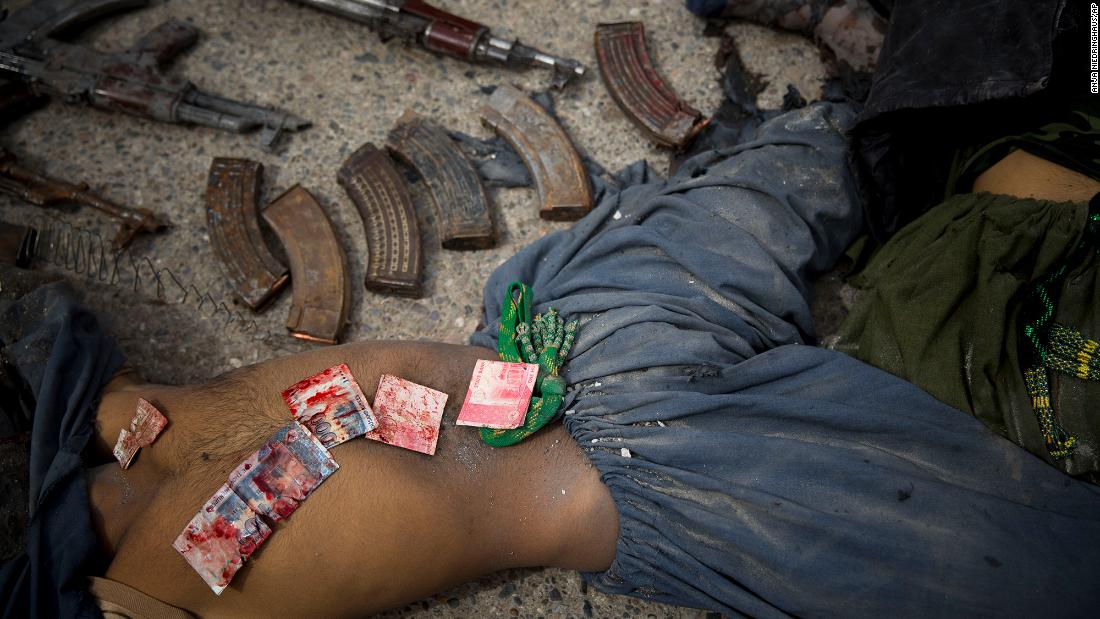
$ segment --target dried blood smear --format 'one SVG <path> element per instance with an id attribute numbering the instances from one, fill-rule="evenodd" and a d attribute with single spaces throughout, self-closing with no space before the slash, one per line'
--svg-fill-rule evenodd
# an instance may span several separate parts
<path id="1" fill-rule="evenodd" d="M 374 408 L 379 424 L 375 430 L 366 434 L 367 438 L 430 455 L 434 455 L 438 440 L 443 411 L 448 397 L 445 393 L 390 375 L 383 375 L 375 393 Z"/>
<path id="2" fill-rule="evenodd" d="M 267 538 L 272 531 L 227 485 L 223 485 L 203 506 L 174 541 L 173 546 L 218 596 L 223 591 L 243 564 Z"/>
<path id="3" fill-rule="evenodd" d="M 477 426 L 498 429 L 513 429 L 523 424 L 539 369 L 538 364 L 532 364 L 479 360 L 475 366 L 468 392 L 455 425 Z"/>
<path id="4" fill-rule="evenodd" d="M 377 421 L 365 397 L 346 364 L 339 364 L 301 381 L 283 391 L 282 395 L 289 408 L 294 419 L 302 423 L 328 448 L 362 435 L 376 427 Z"/>

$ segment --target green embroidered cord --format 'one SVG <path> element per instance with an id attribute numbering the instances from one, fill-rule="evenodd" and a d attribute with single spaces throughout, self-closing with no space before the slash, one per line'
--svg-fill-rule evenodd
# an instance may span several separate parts
<path id="1" fill-rule="evenodd" d="M 1033 367 L 1025 370 L 1025 381 L 1040 428 L 1045 440 L 1047 449 L 1051 456 L 1058 459 L 1069 457 L 1077 447 L 1077 438 L 1067 433 L 1056 420 L 1054 410 L 1050 404 L 1050 398 L 1048 378 L 1046 369 L 1041 367 Z"/>
<path id="2" fill-rule="evenodd" d="M 539 370 L 530 404 L 523 425 L 518 428 L 507 430 L 481 428 L 482 441 L 493 447 L 502 447 L 516 444 L 540 429 L 556 418 L 564 398 L 565 382 L 559 374 L 572 346 L 577 328 L 577 320 L 566 324 L 552 307 L 545 315 L 530 316 L 533 293 L 531 288 L 519 282 L 509 284 L 503 303 L 500 329 L 498 333 L 498 353 L 501 361 L 539 364 Z"/>
<path id="3" fill-rule="evenodd" d="M 1074 250 L 1046 275 L 1034 283 L 1025 301 L 1024 320 L 1024 340 L 1030 346 L 1031 365 L 1024 372 L 1025 384 L 1049 454 L 1058 460 L 1071 456 L 1078 445 L 1078 439 L 1060 425 L 1050 401 L 1050 371 L 1062 372 L 1084 380 L 1100 380 L 1100 360 L 1096 359 L 1097 342 L 1086 338 L 1074 329 L 1052 322 L 1055 314 L 1057 292 L 1066 274 L 1073 266 L 1081 264 L 1092 255 L 1100 251 L 1100 194 L 1090 201 L 1088 219 L 1082 239 Z"/>

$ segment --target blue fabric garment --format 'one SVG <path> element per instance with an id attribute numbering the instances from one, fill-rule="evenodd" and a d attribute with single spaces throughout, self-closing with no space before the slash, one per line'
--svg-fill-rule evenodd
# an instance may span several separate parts
<path id="1" fill-rule="evenodd" d="M 705 18 L 714 18 L 721 17 L 728 3 L 727 0 L 686 0 L 685 3 L 687 9 L 697 16 Z"/>
<path id="2" fill-rule="evenodd" d="M 471 343 L 494 348 L 503 289 L 514 279 L 533 285 L 537 312 L 553 307 L 582 323 L 565 375 L 570 385 L 563 424 L 596 465 L 618 508 L 621 533 L 614 562 L 606 572 L 585 575 L 600 590 L 752 617 L 955 616 L 1092 616 L 1100 606 L 1100 488 L 1070 478 L 908 383 L 837 352 L 814 347 L 810 307 L 813 274 L 829 267 L 860 230 L 861 214 L 846 161 L 844 133 L 856 114 L 847 105 L 819 104 L 769 120 L 747 144 L 692 157 L 670 180 L 608 190 L 598 208 L 570 229 L 546 236 L 499 267 L 485 287 L 486 324 Z"/>
<path id="3" fill-rule="evenodd" d="M 86 569 L 96 550 L 96 537 L 91 520 L 82 454 L 93 434 L 95 413 L 101 389 L 121 366 L 124 359 L 112 340 L 101 331 L 95 316 L 77 304 L 67 283 L 55 283 L 41 286 L 12 304 L 0 318 L 0 340 L 6 357 L 28 383 L 36 399 L 30 446 L 29 494 L 30 500 L 26 550 L 0 567 L 0 602 L 4 617 L 98 617 L 102 615 L 84 590 Z"/>

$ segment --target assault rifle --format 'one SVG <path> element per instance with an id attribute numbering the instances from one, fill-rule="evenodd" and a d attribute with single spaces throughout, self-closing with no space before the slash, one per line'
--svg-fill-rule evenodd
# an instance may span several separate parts
<path id="1" fill-rule="evenodd" d="M 300 3 L 331 12 L 350 19 L 364 23 L 378 32 L 383 39 L 397 37 L 435 52 L 457 57 L 470 62 L 493 62 L 512 67 L 539 66 L 551 69 L 554 73 L 554 86 L 563 88 L 571 79 L 585 75 L 585 67 L 575 60 L 552 55 L 521 43 L 515 39 L 505 39 L 494 35 L 487 26 L 452 14 L 420 0 L 294 0 Z"/>
<path id="2" fill-rule="evenodd" d="M 164 74 L 162 68 L 197 41 L 199 31 L 185 22 L 171 19 L 139 39 L 134 47 L 119 53 L 104 53 L 86 46 L 63 42 L 56 38 L 91 20 L 111 12 L 148 5 L 147 0 L 36 0 L 0 23 L 0 75 L 14 76 L 27 84 L 33 93 L 57 97 L 67 101 L 170 123 L 196 124 L 239 133 L 261 128 L 261 144 L 270 151 L 283 133 L 309 127 L 309 122 L 287 112 L 236 101 L 205 92 L 185 79 Z"/>

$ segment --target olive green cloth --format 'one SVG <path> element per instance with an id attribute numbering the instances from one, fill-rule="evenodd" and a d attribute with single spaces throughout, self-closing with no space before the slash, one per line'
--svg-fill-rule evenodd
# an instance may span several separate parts
<path id="1" fill-rule="evenodd" d="M 1058 461 L 1049 456 L 1025 387 L 1021 362 L 1022 327 L 1021 308 L 1029 283 L 1046 273 L 1058 260 L 1073 250 L 1082 234 L 1088 210 L 1087 204 L 1058 203 L 985 194 L 957 194 L 907 226 L 878 251 L 863 271 L 849 281 L 861 291 L 840 333 L 837 349 L 914 383 L 938 399 L 975 416 L 997 432 L 1068 473 L 1098 479 L 1098 455 L 1100 384 L 1051 372 L 1051 395 L 1058 420 L 1067 431 L 1076 436 L 1081 444 L 1071 457 Z M 1100 300 L 1100 273 L 1095 255 L 1069 273 L 1060 292 L 1054 321 L 1074 328 L 1090 339 L 1100 335 L 1100 316 L 1095 310 Z"/>

